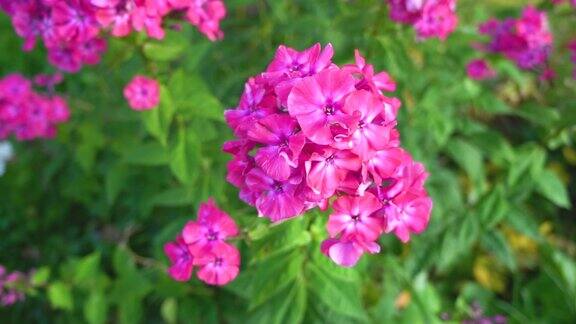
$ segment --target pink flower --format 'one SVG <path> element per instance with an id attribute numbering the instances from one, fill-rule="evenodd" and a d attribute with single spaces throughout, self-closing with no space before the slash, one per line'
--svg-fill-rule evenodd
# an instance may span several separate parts
<path id="1" fill-rule="evenodd" d="M 306 180 L 309 187 L 322 198 L 328 198 L 332 196 L 346 177 L 350 171 L 358 171 L 361 167 L 361 159 L 350 151 L 342 150 L 338 150 L 329 147 L 318 150 L 312 153 L 311 157 L 305 162 L 306 174 Z"/>
<path id="2" fill-rule="evenodd" d="M 302 180 L 297 176 L 291 179 L 284 181 L 277 181 L 270 177 L 260 168 L 253 168 L 246 176 L 246 189 L 249 193 L 254 194 L 256 206 L 260 216 L 265 216 L 269 218 L 274 222 L 283 220 L 297 216 L 304 210 L 304 200 L 300 195 L 298 191 L 299 184 Z"/>
<path id="3" fill-rule="evenodd" d="M 317 144 L 324 145 L 328 145 L 333 143 L 337 140 L 349 135 L 349 130 L 356 121 L 354 117 L 344 113 L 342 109 L 346 96 L 355 90 L 355 79 L 349 74 L 344 71 L 335 69 L 331 69 L 303 79 L 293 88 L 288 98 L 288 110 L 291 116 L 295 117 L 307 138 Z"/>
<path id="4" fill-rule="evenodd" d="M 198 213 L 198 220 L 188 222 L 182 232 L 182 237 L 185 243 L 188 244 L 190 251 L 195 255 L 203 251 L 210 251 L 214 245 L 227 239 L 238 235 L 238 229 L 234 221 L 229 215 L 217 208 L 213 200 L 209 198 L 208 202 L 201 204 Z"/>
<path id="5" fill-rule="evenodd" d="M 56 96 L 48 96 L 35 92 L 30 81 L 18 74 L 12 74 L 0 80 L 0 139 L 4 139 L 14 134 L 19 141 L 32 140 L 38 138 L 53 138 L 56 134 L 56 125 L 68 121 L 70 113 L 66 102 L 63 98 Z"/>
<path id="6" fill-rule="evenodd" d="M 188 281 L 191 277 L 194 265 L 200 267 L 197 273 L 199 279 L 211 285 L 225 285 L 238 275 L 240 262 L 240 252 L 233 246 L 225 241 L 238 235 L 238 229 L 233 219 L 217 207 L 213 199 L 209 199 L 206 203 L 202 203 L 198 211 L 198 219 L 188 222 L 174 242 L 170 242 L 165 245 L 164 250 L 171 263 L 168 273 L 176 281 Z"/>
<path id="7" fill-rule="evenodd" d="M 358 121 L 348 141 L 349 148 L 363 160 L 367 160 L 378 151 L 390 146 L 393 136 L 393 127 L 385 125 L 384 104 L 379 98 L 372 93 L 364 90 L 356 91 L 349 95 L 342 109 L 346 114 L 357 117 Z"/>
<path id="8" fill-rule="evenodd" d="M 266 146 L 259 149 L 255 156 L 256 164 L 272 178 L 279 181 L 287 180 L 290 176 L 293 168 L 297 167 L 296 161 L 298 160 L 301 151 L 305 143 L 305 137 L 299 130 L 298 123 L 287 115 L 274 114 L 263 118 L 252 127 L 248 132 L 248 138 L 256 143 L 267 144 Z"/>
<path id="9" fill-rule="evenodd" d="M 189 22 L 198 28 L 200 32 L 204 34 L 209 39 L 213 41 L 223 38 L 224 34 L 220 28 L 220 22 L 226 15 L 226 8 L 223 1 L 219 0 L 192 0 L 187 12 L 186 16 Z"/>
<path id="10" fill-rule="evenodd" d="M 509 59 L 514 61 L 521 69 L 530 69 L 544 65 L 547 61 L 551 51 L 553 39 L 553 35 L 550 31 L 546 13 L 539 11 L 532 6 L 527 6 L 523 11 L 521 17 L 517 19 L 510 18 L 500 21 L 493 18 L 479 26 L 480 33 L 491 37 L 491 41 L 480 48 L 486 51 L 494 53 L 500 53 Z"/>
<path id="11" fill-rule="evenodd" d="M 240 253 L 234 246 L 220 242 L 212 249 L 210 253 L 205 254 L 199 257 L 195 264 L 199 266 L 198 274 L 198 278 L 208 284 L 221 286 L 227 284 L 236 278 L 239 272 L 240 262 Z"/>
<path id="12" fill-rule="evenodd" d="M 395 83 L 386 72 L 376 72 L 356 50 L 356 62 L 341 68 L 331 62 L 333 51 L 331 45 L 323 49 L 317 44 L 301 52 L 281 45 L 265 72 L 249 79 L 239 105 L 225 113 L 227 123 L 234 130 L 235 140 L 226 142 L 223 149 L 234 157 L 228 164 L 227 180 L 239 188 L 240 199 L 257 208 L 258 215 L 276 222 L 299 216 L 307 210 L 318 207 L 324 211 L 333 202 L 334 213 L 329 218 L 327 227 L 330 237 L 322 245 L 322 252 L 341 266 L 354 266 L 364 253 L 378 253 L 380 248 L 376 240 L 386 232 L 393 232 L 406 241 L 410 234 L 421 232 L 427 225 L 431 210 L 431 201 L 423 186 L 427 175 L 422 165 L 414 163 L 410 155 L 400 147 L 396 116 L 401 104 L 397 98 L 384 96 L 383 91 L 394 91 Z"/>
<path id="13" fill-rule="evenodd" d="M 160 85 L 156 80 L 139 75 L 134 77 L 130 83 L 124 88 L 124 95 L 132 109 L 139 111 L 152 109 L 158 106 L 160 99 Z"/>
<path id="14" fill-rule="evenodd" d="M 176 281 L 188 281 L 191 277 L 193 269 L 193 263 L 194 259 L 182 237 L 183 236 L 178 235 L 175 242 L 170 242 L 164 245 L 164 249 L 165 253 L 168 257 L 170 259 L 171 265 L 168 271 L 169 275 Z"/>
<path id="15" fill-rule="evenodd" d="M 343 239 L 352 239 L 365 242 L 372 242 L 378 239 L 382 231 L 381 221 L 377 217 L 373 217 L 373 213 L 382 208 L 382 205 L 376 197 L 370 193 L 365 193 L 365 196 L 343 196 L 337 199 L 333 205 L 334 212 L 330 216 L 327 225 L 327 229 L 330 237 L 336 237 L 340 234 Z"/>
<path id="16" fill-rule="evenodd" d="M 56 1 L 52 9 L 52 16 L 58 35 L 68 42 L 84 42 L 98 35 L 99 31 L 99 26 L 94 16 L 93 8 L 89 2 L 85 0 L 66 0 L 62 1 Z"/>
<path id="17" fill-rule="evenodd" d="M 433 37 L 437 37 L 443 40 L 456 29 L 458 18 L 456 15 L 456 0 L 388 0 L 390 7 L 390 18 L 400 23 L 414 25 L 418 37 L 423 39 Z"/>
<path id="18" fill-rule="evenodd" d="M 482 80 L 492 78 L 496 76 L 496 72 L 488 65 L 487 61 L 480 59 L 476 59 L 467 64 L 467 73 L 468 77 L 474 80 Z"/>

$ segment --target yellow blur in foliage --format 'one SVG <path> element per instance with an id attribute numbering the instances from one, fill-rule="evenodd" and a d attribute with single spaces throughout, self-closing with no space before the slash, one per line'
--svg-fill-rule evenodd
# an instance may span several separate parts
<path id="1" fill-rule="evenodd" d="M 493 257 L 486 255 L 481 255 L 476 258 L 474 263 L 473 272 L 475 280 L 481 285 L 487 289 L 500 293 L 504 292 L 506 285 L 506 281 L 507 279 L 505 275 L 504 267 L 500 264 Z"/>

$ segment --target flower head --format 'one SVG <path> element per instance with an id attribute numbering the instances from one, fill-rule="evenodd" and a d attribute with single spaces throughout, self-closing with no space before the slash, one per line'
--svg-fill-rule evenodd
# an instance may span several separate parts
<path id="1" fill-rule="evenodd" d="M 224 285 L 231 281 L 238 275 L 240 262 L 240 253 L 233 245 L 227 244 L 227 240 L 238 235 L 238 229 L 233 219 L 217 207 L 213 199 L 209 199 L 206 203 L 202 203 L 198 212 L 198 218 L 188 222 L 174 242 L 169 242 L 164 246 L 164 250 L 171 263 L 168 273 L 175 281 L 188 281 L 191 277 L 194 266 L 200 267 L 197 273 L 199 279 L 211 285 Z"/>
<path id="2" fill-rule="evenodd" d="M 139 75 L 134 77 L 124 89 L 124 96 L 128 101 L 131 108 L 138 111 L 152 109 L 158 106 L 160 99 L 160 85 L 156 80 Z"/>
<path id="3" fill-rule="evenodd" d="M 258 215 L 276 222 L 299 216 L 311 208 L 327 209 L 332 201 L 334 211 L 328 221 L 327 229 L 330 237 L 322 246 L 322 251 L 336 263 L 342 266 L 353 266 L 364 253 L 377 253 L 380 249 L 377 239 L 386 232 L 395 232 L 404 242 L 410 233 L 418 233 L 426 226 L 432 204 L 423 188 L 424 179 L 422 166 L 413 167 L 413 160 L 405 150 L 401 149 L 396 117 L 400 104 L 399 99 L 383 94 L 395 88 L 395 83 L 385 71 L 378 72 L 356 51 L 355 63 L 340 67 L 332 62 L 333 48 L 329 45 L 323 48 L 318 44 L 301 51 L 281 45 L 265 72 L 248 80 L 237 108 L 225 111 L 226 120 L 237 138 L 224 144 L 224 151 L 234 156 L 229 163 L 227 180 L 239 188 L 240 199 L 257 208 Z"/>

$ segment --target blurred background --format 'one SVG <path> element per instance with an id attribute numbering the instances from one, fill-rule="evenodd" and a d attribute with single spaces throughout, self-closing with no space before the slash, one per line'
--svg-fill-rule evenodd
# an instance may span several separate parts
<path id="1" fill-rule="evenodd" d="M 223 22 L 224 40 L 211 42 L 185 23 L 180 32 L 170 29 L 162 42 L 135 35 L 108 39 L 108 50 L 100 64 L 66 76 L 56 91 L 68 100 L 72 120 L 59 126 L 56 139 L 26 142 L 11 141 L 14 151 L 0 180 L 0 264 L 10 271 L 33 271 L 24 301 L 0 309 L 0 322 L 11 323 L 348 323 L 430 323 L 490 320 L 529 323 L 576 323 L 576 315 L 576 198 L 576 86 L 566 44 L 576 36 L 576 7 L 552 5 L 551 1 L 497 0 L 458 0 L 459 28 L 445 40 L 417 40 L 412 27 L 391 22 L 384 0 L 225 0 L 229 12 Z M 399 85 L 395 94 L 403 103 L 399 116 L 401 139 L 407 150 L 425 164 L 430 174 L 427 187 L 435 205 L 429 229 L 405 245 L 393 236 L 383 238 L 381 254 L 365 256 L 354 269 L 339 269 L 317 251 L 324 233 L 325 214 L 316 211 L 274 227 L 238 199 L 238 191 L 225 180 L 227 156 L 221 152 L 221 144 L 233 136 L 223 119 L 223 109 L 236 106 L 247 78 L 263 71 L 280 43 L 301 50 L 317 43 L 334 45 L 336 64 L 352 63 L 357 48 L 378 71 L 387 70 Z M 168 263 L 161 248 L 195 215 L 198 204 L 211 196 L 243 227 L 245 240 L 238 241 L 243 261 L 240 275 L 232 284 L 217 289 L 193 279 L 190 283 L 174 283 L 165 273 Z M 550 62 L 557 76 L 549 81 L 539 79 L 540 71 L 521 70 L 503 56 L 482 54 L 471 45 L 487 39 L 477 33 L 477 25 L 490 18 L 518 17 L 528 2 L 547 12 L 555 39 Z M 15 71 L 27 76 L 54 72 L 41 45 L 28 54 L 21 51 L 22 41 L 14 32 L 8 15 L 0 15 L 0 78 Z M 141 113 L 129 109 L 121 93 L 124 86 L 136 74 L 154 75 L 164 86 L 160 109 Z M 485 56 L 499 74 L 495 79 L 478 82 L 466 76 L 466 63 Z"/>

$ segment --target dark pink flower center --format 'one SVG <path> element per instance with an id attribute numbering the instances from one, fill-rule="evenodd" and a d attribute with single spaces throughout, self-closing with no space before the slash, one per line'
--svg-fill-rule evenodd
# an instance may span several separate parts
<path id="1" fill-rule="evenodd" d="M 223 259 L 219 257 L 215 259 L 214 264 L 217 268 L 218 267 L 222 266 L 223 263 Z"/>
<path id="2" fill-rule="evenodd" d="M 329 102 L 325 105 L 324 109 L 324 113 L 329 116 L 334 115 L 335 111 L 335 108 L 333 103 Z"/>
<path id="3" fill-rule="evenodd" d="M 209 241 L 214 241 L 218 239 L 218 232 L 211 229 L 206 233 L 206 239 Z"/>

